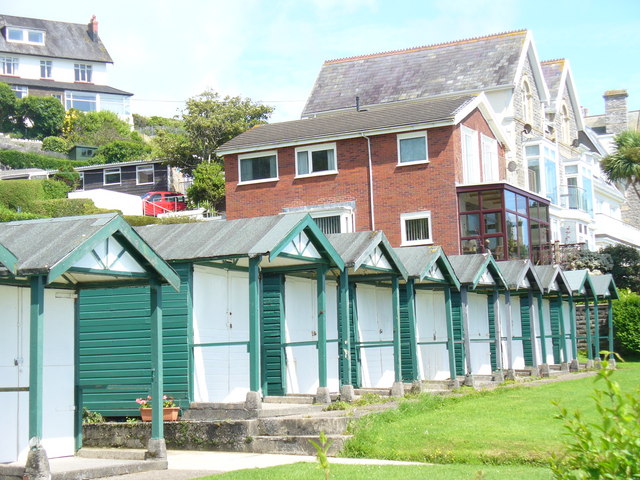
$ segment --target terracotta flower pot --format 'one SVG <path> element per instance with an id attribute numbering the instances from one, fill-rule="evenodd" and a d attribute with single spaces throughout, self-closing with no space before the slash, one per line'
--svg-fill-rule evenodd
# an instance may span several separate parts
<path id="1" fill-rule="evenodd" d="M 163 421 L 177 421 L 180 409 L 179 407 L 164 407 L 163 410 Z M 152 408 L 141 408 L 140 411 L 142 421 L 152 421 Z"/>

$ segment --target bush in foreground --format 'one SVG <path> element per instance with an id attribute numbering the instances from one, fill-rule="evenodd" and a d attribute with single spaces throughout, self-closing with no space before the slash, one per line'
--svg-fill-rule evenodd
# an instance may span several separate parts
<path id="1" fill-rule="evenodd" d="M 636 356 L 640 354 L 640 295 L 628 290 L 620 290 L 620 299 L 613 302 L 613 314 L 616 349 L 624 355 L 632 355 Z"/>

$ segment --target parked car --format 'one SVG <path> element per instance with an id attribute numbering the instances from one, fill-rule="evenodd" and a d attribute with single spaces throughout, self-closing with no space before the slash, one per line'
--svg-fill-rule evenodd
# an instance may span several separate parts
<path id="1" fill-rule="evenodd" d="M 176 192 L 155 191 L 153 192 L 148 192 L 142 196 L 143 206 L 143 211 L 144 215 L 156 216 L 163 213 L 186 210 L 186 199 L 183 194 Z"/>

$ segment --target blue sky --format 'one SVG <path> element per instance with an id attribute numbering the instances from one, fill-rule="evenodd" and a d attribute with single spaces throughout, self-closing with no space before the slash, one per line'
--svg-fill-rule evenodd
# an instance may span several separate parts
<path id="1" fill-rule="evenodd" d="M 603 112 L 602 94 L 605 90 L 627 88 L 629 109 L 640 109 L 640 0 L 581 1 L 557 0 L 429 0 L 415 1 L 393 0 L 181 0 L 120 0 L 100 1 L 78 0 L 0 0 L 0 13 L 86 24 L 94 13 L 100 22 L 100 34 L 115 62 L 110 71 L 110 85 L 134 93 L 133 112 L 171 116 L 178 112 L 186 99 L 210 87 L 224 95 L 239 95 L 276 106 L 273 121 L 291 120 L 298 117 L 324 60 L 443 42 L 526 28 L 532 30 L 540 60 L 564 58 L 570 60 L 581 104 L 594 114 Z"/>

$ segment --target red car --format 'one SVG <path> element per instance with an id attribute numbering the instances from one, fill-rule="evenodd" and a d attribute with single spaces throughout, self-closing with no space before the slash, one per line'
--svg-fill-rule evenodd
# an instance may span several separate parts
<path id="1" fill-rule="evenodd" d="M 176 192 L 155 191 L 153 192 L 148 192 L 142 196 L 143 206 L 143 211 L 144 215 L 156 216 L 163 213 L 186 210 L 186 199 L 184 195 Z"/>

